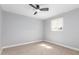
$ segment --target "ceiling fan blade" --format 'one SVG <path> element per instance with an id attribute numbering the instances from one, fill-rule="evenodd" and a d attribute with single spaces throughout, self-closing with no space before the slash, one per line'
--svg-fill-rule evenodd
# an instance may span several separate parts
<path id="1" fill-rule="evenodd" d="M 36 5 L 37 9 L 40 9 L 40 7 L 37 3 Z"/>
<path id="2" fill-rule="evenodd" d="M 37 14 L 37 10 L 34 14 L 34 15 Z"/>
<path id="3" fill-rule="evenodd" d="M 41 8 L 40 11 L 48 11 L 50 9 L 48 8 Z"/>
<path id="4" fill-rule="evenodd" d="M 36 9 L 37 9 L 33 4 L 29 4 L 30 6 Z"/>

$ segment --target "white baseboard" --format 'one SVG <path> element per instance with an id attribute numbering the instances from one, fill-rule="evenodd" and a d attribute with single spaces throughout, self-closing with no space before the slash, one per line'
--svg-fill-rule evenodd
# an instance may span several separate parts
<path id="1" fill-rule="evenodd" d="M 43 41 L 41 40 L 37 40 L 35 41 L 34 41 L 23 43 L 16 44 L 7 46 L 2 47 L 2 49 L 13 47 L 14 47 L 27 44 L 38 42 Z"/>
<path id="2" fill-rule="evenodd" d="M 44 41 L 55 44 L 61 46 L 71 49 L 77 51 L 79 51 L 79 49 L 77 48 L 76 48 L 69 46 L 56 42 L 55 42 L 48 40 L 38 40 L 34 41 L 23 43 L 11 45 L 2 47 L 2 49 L 0 49 L 0 53 L 1 53 L 3 49 L 7 48 L 14 47 L 27 44 L 33 43 L 37 42 Z"/>
<path id="3" fill-rule="evenodd" d="M 69 46 L 56 42 L 55 42 L 48 40 L 44 40 L 47 42 L 55 44 L 63 47 L 71 49 L 77 51 L 79 51 L 79 49 L 77 48 L 76 48 Z"/>

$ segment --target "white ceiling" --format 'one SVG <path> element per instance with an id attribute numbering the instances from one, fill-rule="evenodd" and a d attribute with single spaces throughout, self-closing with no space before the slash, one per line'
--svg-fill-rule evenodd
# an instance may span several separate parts
<path id="1" fill-rule="evenodd" d="M 18 14 L 27 16 L 39 19 L 45 19 L 58 15 L 62 13 L 67 12 L 74 9 L 79 8 L 79 5 L 77 4 L 40 4 L 40 6 L 41 8 L 46 7 L 50 8 L 49 9 L 49 11 L 41 12 L 37 13 L 39 14 L 33 15 L 33 14 L 35 10 L 35 9 L 28 5 L 29 4 L 24 5 L 26 4 L 2 4 L 1 6 L 4 11 L 6 11 L 16 13 Z"/>

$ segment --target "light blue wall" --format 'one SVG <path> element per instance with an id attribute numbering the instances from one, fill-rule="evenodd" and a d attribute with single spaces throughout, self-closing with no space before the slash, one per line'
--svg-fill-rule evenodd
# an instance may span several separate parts
<path id="1" fill-rule="evenodd" d="M 52 20 L 54 19 L 52 18 L 50 19 L 45 21 L 45 39 L 50 41 L 59 43 L 69 46 L 76 48 L 79 48 L 79 9 L 74 9 L 76 10 L 73 10 L 69 12 L 63 14 L 55 17 L 53 18 L 59 17 L 63 17 L 64 19 L 64 26 L 63 31 L 57 32 L 51 31 L 50 26 L 51 19 Z"/>
<path id="2" fill-rule="evenodd" d="M 39 20 L 27 17 L 28 16 L 24 16 L 12 13 L 3 11 L 3 26 L 2 37 L 3 35 L 2 45 L 3 47 L 11 45 L 20 44 L 21 43 L 25 43 L 33 41 L 42 40 L 43 38 L 43 24 L 42 20 Z"/>
<path id="3" fill-rule="evenodd" d="M 2 11 L 0 6 L 0 48 L 1 50 L 1 45 L 2 35 L 1 37 L 2 29 Z"/>

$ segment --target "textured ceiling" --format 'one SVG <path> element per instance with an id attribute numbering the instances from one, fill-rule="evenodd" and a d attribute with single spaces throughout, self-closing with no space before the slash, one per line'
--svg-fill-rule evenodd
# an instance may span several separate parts
<path id="1" fill-rule="evenodd" d="M 35 15 L 32 14 L 35 12 L 35 11 L 36 10 L 27 4 L 2 4 L 1 6 L 4 11 L 6 11 L 16 13 L 18 14 L 27 16 L 32 17 L 38 19 L 42 19 L 40 20 L 45 19 L 58 15 L 63 13 L 66 12 L 67 12 L 74 9 L 79 8 L 79 5 L 75 4 L 40 4 L 40 7 L 43 8 L 44 7 L 48 7 L 49 9 L 49 11 L 45 11 L 45 12 L 42 11 Z"/>

